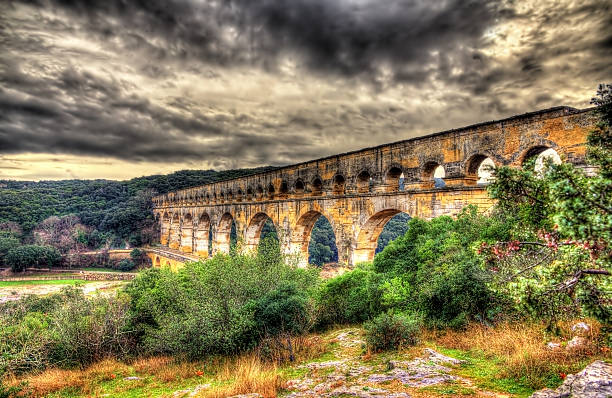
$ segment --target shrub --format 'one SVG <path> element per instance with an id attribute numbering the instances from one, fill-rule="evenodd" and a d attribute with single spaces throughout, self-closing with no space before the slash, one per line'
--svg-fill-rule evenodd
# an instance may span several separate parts
<path id="1" fill-rule="evenodd" d="M 378 294 L 377 284 L 380 277 L 369 269 L 359 268 L 328 280 L 321 285 L 317 293 L 318 326 L 327 326 L 335 324 L 354 323 L 360 323 L 378 314 L 381 310 Z"/>
<path id="2" fill-rule="evenodd" d="M 274 321 L 290 322 L 281 328 L 288 332 L 294 332 L 300 329 L 292 318 L 302 316 L 306 291 L 315 284 L 316 274 L 311 271 L 295 268 L 285 264 L 283 257 L 274 250 L 262 250 L 257 254 L 244 254 L 236 250 L 230 255 L 218 255 L 204 262 L 188 263 L 176 273 L 163 269 L 152 269 L 143 272 L 125 289 L 132 299 L 132 326 L 142 338 L 144 349 L 153 354 L 184 354 L 191 358 L 200 358 L 213 353 L 230 354 L 254 347 L 262 339 L 259 327 L 271 328 Z M 267 322 L 258 324 L 255 314 L 256 310 L 267 317 Z M 289 310 L 289 314 L 281 315 L 278 308 Z"/>
<path id="3" fill-rule="evenodd" d="M 32 370 L 39 370 L 52 366 L 67 367 L 79 365 L 85 365 L 110 356 L 124 358 L 134 352 L 136 347 L 133 333 L 126 329 L 128 304 L 125 296 L 109 297 L 100 296 L 92 298 L 87 298 L 81 290 L 73 288 L 66 288 L 61 293 L 43 297 L 31 296 L 27 298 L 0 306 L 0 374 L 4 371 L 19 373 Z"/>
<path id="4" fill-rule="evenodd" d="M 6 262 L 14 272 L 20 272 L 24 270 L 28 267 L 51 267 L 58 266 L 61 262 L 61 255 L 57 249 L 51 246 L 29 245 L 23 245 L 10 249 L 6 257 Z"/>
<path id="5" fill-rule="evenodd" d="M 418 343 L 418 337 L 420 333 L 420 321 L 414 317 L 403 314 L 397 314 L 388 312 L 381 314 L 372 320 L 365 323 L 364 327 L 366 331 L 366 343 L 369 349 L 375 352 L 398 348 L 402 346 L 415 345 Z"/>
<path id="6" fill-rule="evenodd" d="M 417 219 L 410 219 L 408 232 L 403 236 L 393 241 L 380 253 L 375 257 L 373 264 L 374 270 L 382 274 L 385 280 L 381 285 L 380 289 L 383 305 L 400 310 L 422 314 L 426 323 L 436 327 L 461 327 L 471 320 L 483 321 L 493 318 L 498 307 L 497 295 L 489 288 L 490 275 L 472 248 L 476 242 L 507 238 L 509 228 L 505 220 L 496 216 L 487 216 L 478 214 L 475 207 L 468 207 L 458 215 L 456 219 L 446 216 L 439 217 L 428 221 Z"/>
<path id="7" fill-rule="evenodd" d="M 132 259 L 125 258 L 125 259 L 120 260 L 116 266 L 116 269 L 126 272 L 134 269 L 136 265 Z"/>
<path id="8" fill-rule="evenodd" d="M 7 265 L 6 261 L 6 257 L 9 251 L 14 248 L 19 247 L 20 243 L 19 239 L 13 236 L 9 236 L 6 234 L 0 234 L 0 266 Z"/>

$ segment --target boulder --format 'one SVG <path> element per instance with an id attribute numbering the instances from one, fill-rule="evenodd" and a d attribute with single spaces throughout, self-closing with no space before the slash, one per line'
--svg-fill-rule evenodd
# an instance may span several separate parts
<path id="1" fill-rule="evenodd" d="M 571 329 L 572 333 L 580 335 L 583 334 L 588 333 L 590 330 L 590 326 L 584 322 L 579 322 L 575 324 L 571 327 Z"/>
<path id="2" fill-rule="evenodd" d="M 595 361 L 580 372 L 572 375 L 568 375 L 561 386 L 556 389 L 543 389 L 532 394 L 530 398 L 592 398 L 608 398 L 612 396 L 612 365 L 601 361 Z"/>
<path id="3" fill-rule="evenodd" d="M 570 341 L 569 340 L 566 347 L 568 350 L 575 349 L 582 347 L 586 345 L 587 341 L 584 337 L 578 336 L 573 337 Z"/>

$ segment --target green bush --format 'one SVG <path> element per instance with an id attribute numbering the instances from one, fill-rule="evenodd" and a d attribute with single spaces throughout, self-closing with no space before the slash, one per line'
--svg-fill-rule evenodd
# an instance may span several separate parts
<path id="1" fill-rule="evenodd" d="M 125 259 L 120 260 L 117 264 L 115 268 L 121 271 L 127 272 L 132 270 L 134 269 L 136 265 L 132 259 L 125 258 Z"/>
<path id="2" fill-rule="evenodd" d="M 20 373 L 33 370 L 40 370 L 53 366 L 64 367 L 83 366 L 108 357 L 125 358 L 135 352 L 136 342 L 134 334 L 126 328 L 129 308 L 125 295 L 87 298 L 81 290 L 70 287 L 57 294 L 53 294 L 45 297 L 31 296 L 15 302 L 5 303 L 0 306 L 0 375 L 4 372 Z"/>
<path id="3" fill-rule="evenodd" d="M 444 216 L 427 221 L 418 219 L 410 219 L 408 233 L 389 244 L 384 250 L 375 257 L 373 264 L 374 270 L 383 275 L 384 281 L 380 286 L 381 302 L 385 307 L 421 314 L 428 325 L 436 327 L 461 327 L 471 320 L 485 321 L 494 317 L 499 301 L 497 296 L 489 287 L 490 275 L 475 252 L 473 247 L 477 242 L 501 240 L 508 236 L 509 227 L 505 220 L 495 215 L 487 216 L 478 213 L 474 207 L 468 207 L 455 218 Z"/>
<path id="4" fill-rule="evenodd" d="M 322 327 L 336 324 L 359 323 L 369 319 L 382 311 L 377 286 L 380 276 L 368 269 L 359 268 L 328 280 L 321 284 L 316 294 L 318 317 L 318 326 Z"/>
<path id="5" fill-rule="evenodd" d="M 20 246 L 20 242 L 18 238 L 3 233 L 0 237 L 0 266 L 8 265 L 6 259 L 8 252 L 12 249 Z"/>
<path id="6" fill-rule="evenodd" d="M 199 358 L 216 353 L 230 354 L 253 347 L 263 338 L 258 328 L 279 328 L 294 332 L 300 329 L 291 317 L 300 317 L 304 312 L 306 291 L 315 285 L 317 278 L 316 273 L 286 265 L 278 250 L 267 248 L 255 254 L 243 254 L 237 249 L 230 255 L 218 255 L 204 262 L 188 263 L 176 273 L 163 269 L 153 269 L 142 272 L 126 289 L 131 298 L 132 327 L 142 339 L 144 349 L 151 354 L 184 354 L 191 358 Z M 256 310 L 267 319 L 259 322 L 255 315 Z M 290 312 L 284 315 L 279 313 L 279 307 Z M 281 327 L 273 322 L 290 322 Z"/>
<path id="7" fill-rule="evenodd" d="M 283 282 L 280 286 L 266 294 L 255 302 L 254 307 L 254 318 L 260 334 L 265 336 L 294 335 L 300 335 L 305 333 L 311 328 L 313 321 L 313 315 L 312 306 L 305 291 L 299 289 L 293 284 Z"/>
<path id="8" fill-rule="evenodd" d="M 400 346 L 414 345 L 418 344 L 418 337 L 420 333 L 420 321 L 414 317 L 403 314 L 396 314 L 388 312 L 379 315 L 372 320 L 365 323 L 364 327 L 366 331 L 366 344 L 369 349 L 375 352 L 399 348 Z"/>
<path id="9" fill-rule="evenodd" d="M 61 261 L 61 255 L 57 249 L 51 246 L 29 245 L 24 245 L 22 246 L 14 247 L 8 251 L 6 258 L 6 262 L 14 272 L 20 272 L 29 267 L 54 267 L 60 265 Z"/>

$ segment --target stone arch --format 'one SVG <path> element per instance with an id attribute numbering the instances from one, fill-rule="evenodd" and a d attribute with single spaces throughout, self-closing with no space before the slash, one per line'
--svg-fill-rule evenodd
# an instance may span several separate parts
<path id="1" fill-rule="evenodd" d="M 289 187 L 286 181 L 282 179 L 279 190 L 279 194 L 284 197 L 285 197 L 288 195 L 289 191 Z"/>
<path id="2" fill-rule="evenodd" d="M 394 165 L 389 167 L 385 175 L 385 179 L 384 183 L 386 192 L 392 192 L 401 191 L 400 186 L 404 182 L 399 180 L 403 177 L 403 171 L 400 165 Z"/>
<path id="3" fill-rule="evenodd" d="M 171 264 L 169 260 L 166 260 L 165 266 L 171 268 Z"/>
<path id="4" fill-rule="evenodd" d="M 264 194 L 264 190 L 262 186 L 260 185 L 258 185 L 256 189 L 256 198 L 257 200 L 261 200 L 262 199 Z"/>
<path id="5" fill-rule="evenodd" d="M 232 202 L 234 197 L 233 192 L 231 189 L 228 189 L 226 193 L 226 199 L 228 202 Z"/>
<path id="6" fill-rule="evenodd" d="M 484 154 L 479 153 L 471 156 L 465 163 L 465 178 L 468 184 L 486 184 L 492 181 L 493 178 L 492 173 L 492 168 L 496 166 L 495 162 L 491 157 Z"/>
<path id="7" fill-rule="evenodd" d="M 363 262 L 368 262 L 373 260 L 378 242 L 378 239 L 386 223 L 402 211 L 398 209 L 391 208 L 379 211 L 369 217 L 364 224 L 360 227 L 355 248 L 353 252 L 352 261 L 353 265 Z"/>
<path id="8" fill-rule="evenodd" d="M 221 217 L 216 229 L 215 233 L 214 242 L 214 252 L 228 253 L 230 252 L 231 234 L 232 225 L 234 221 L 233 215 L 229 213 L 224 213 Z"/>
<path id="9" fill-rule="evenodd" d="M 300 215 L 295 225 L 291 230 L 290 245 L 291 253 L 299 255 L 299 266 L 306 266 L 308 263 L 309 252 L 308 251 L 312 230 L 315 224 L 320 217 L 323 216 L 329 221 L 334 231 L 334 235 L 336 235 L 336 230 L 333 219 L 329 216 L 317 210 L 309 210 Z"/>
<path id="10" fill-rule="evenodd" d="M 372 178 L 370 173 L 369 170 L 362 170 L 356 177 L 356 181 L 357 191 L 360 193 L 366 193 L 370 192 Z"/>
<path id="11" fill-rule="evenodd" d="M 171 219 L 169 239 L 169 247 L 172 249 L 179 249 L 181 236 L 180 233 L 181 228 L 180 227 L 180 216 L 178 212 L 173 214 Z"/>
<path id="12" fill-rule="evenodd" d="M 245 235 L 244 239 L 245 249 L 250 250 L 256 250 L 259 244 L 263 227 L 266 222 L 270 219 L 274 223 L 270 216 L 264 212 L 260 212 L 252 216 L 245 231 Z M 278 232 L 278 227 L 274 224 L 274 225 Z"/>
<path id="13" fill-rule="evenodd" d="M 238 201 L 242 201 L 244 198 L 244 193 L 242 189 L 240 188 L 238 188 L 236 196 L 236 200 Z"/>
<path id="14" fill-rule="evenodd" d="M 310 184 L 310 192 L 312 196 L 318 196 L 322 195 L 323 191 L 323 181 L 320 176 L 315 176 L 312 180 Z"/>
<path id="15" fill-rule="evenodd" d="M 203 213 L 200 217 L 198 221 L 197 228 L 194 234 L 194 250 L 197 255 L 203 257 L 208 257 L 210 254 L 210 236 L 211 224 L 210 217 L 207 213 Z"/>
<path id="16" fill-rule="evenodd" d="M 535 163 L 534 168 L 535 172 L 539 174 L 542 173 L 546 165 L 547 161 L 551 161 L 554 164 L 558 164 L 562 163 L 561 158 L 559 154 L 555 148 L 551 146 L 541 145 L 532 147 L 525 151 L 522 157 L 522 161 L 521 165 L 524 167 L 528 161 L 533 159 Z"/>
<path id="17" fill-rule="evenodd" d="M 193 218 L 190 213 L 186 213 L 183 217 L 181 228 L 181 234 L 180 251 L 187 253 L 191 253 L 193 250 Z"/>
<path id="18" fill-rule="evenodd" d="M 437 162 L 433 161 L 428 161 L 430 162 L 425 163 L 422 169 L 421 177 L 423 182 L 423 188 L 440 188 L 445 186 L 444 180 L 446 173 L 444 166 Z"/>
<path id="19" fill-rule="evenodd" d="M 298 178 L 295 182 L 294 186 L 294 190 L 296 194 L 303 194 L 305 190 L 305 185 L 304 181 L 300 178 Z"/>
<path id="20" fill-rule="evenodd" d="M 159 256 L 156 256 L 155 261 L 155 267 L 161 267 L 161 260 Z"/>
<path id="21" fill-rule="evenodd" d="M 248 187 L 247 190 L 247 200 L 253 200 L 254 196 L 254 191 L 252 187 Z"/>
<path id="22" fill-rule="evenodd" d="M 346 181 L 345 177 L 342 174 L 338 173 L 333 177 L 332 182 L 332 193 L 335 195 L 343 195 L 345 191 Z"/>

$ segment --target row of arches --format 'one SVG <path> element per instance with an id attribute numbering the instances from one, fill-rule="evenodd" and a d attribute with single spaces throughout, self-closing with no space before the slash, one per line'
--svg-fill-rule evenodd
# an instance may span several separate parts
<path id="1" fill-rule="evenodd" d="M 209 189 L 175 193 L 169 200 L 185 203 L 204 203 L 211 204 L 274 200 L 282 200 L 291 197 L 356 194 L 375 192 L 394 192 L 422 188 L 436 189 L 446 187 L 449 173 L 455 184 L 480 185 L 490 183 L 492 176 L 492 169 L 502 163 L 487 154 L 478 153 L 469 157 L 464 164 L 447 164 L 434 160 L 426 161 L 418 168 L 405 168 L 398 164 L 389 166 L 382 174 L 377 174 L 366 167 L 353 176 L 347 175 L 340 170 L 334 176 L 327 180 L 317 175 L 309 179 L 298 177 L 291 182 L 282 179 L 262 185 L 231 187 L 222 188 L 211 184 Z M 556 163 L 560 162 L 560 157 L 553 148 L 546 146 L 535 146 L 524 151 L 521 157 L 521 165 L 536 157 L 536 167 L 543 168 L 544 159 L 551 159 Z M 163 199 L 157 198 L 158 204 L 163 204 Z"/>
<path id="2" fill-rule="evenodd" d="M 337 243 L 339 236 L 327 217 L 318 211 L 312 210 L 303 214 L 288 235 L 279 239 L 279 235 L 286 234 L 287 230 L 279 232 L 278 227 L 266 213 L 257 213 L 249 221 L 247 226 L 241 231 L 230 213 L 224 213 L 216 223 L 211 222 L 210 216 L 204 213 L 195 224 L 192 215 L 188 213 L 181 217 L 178 213 L 170 214 L 166 212 L 160 221 L 161 227 L 162 243 L 174 249 L 189 253 L 195 253 L 202 257 L 208 257 L 217 252 L 229 252 L 238 240 L 242 240 L 244 249 L 257 250 L 260 242 L 267 236 L 286 246 L 284 252 L 289 254 L 298 253 L 311 264 L 319 265 L 338 261 L 341 249 Z M 391 241 L 405 232 L 409 216 L 398 210 L 385 210 L 371 217 L 365 225 L 357 242 L 359 251 L 359 261 L 368 261 L 372 259 L 375 252 L 379 252 Z M 395 217 L 395 222 L 388 223 Z M 391 227 L 384 231 L 385 226 Z M 352 252 L 348 255 L 352 259 Z"/>

